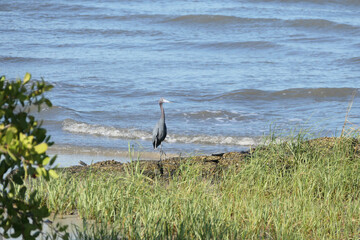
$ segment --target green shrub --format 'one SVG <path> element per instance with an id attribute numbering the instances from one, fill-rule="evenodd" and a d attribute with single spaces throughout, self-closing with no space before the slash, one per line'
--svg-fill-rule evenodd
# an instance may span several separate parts
<path id="1" fill-rule="evenodd" d="M 44 80 L 38 81 L 30 81 L 31 75 L 27 72 L 23 80 L 19 79 L 12 81 L 6 80 L 4 75 L 0 79 L 0 215 L 0 226 L 2 229 L 2 233 L 5 238 L 13 237 L 11 238 L 21 237 L 25 239 L 34 239 L 42 232 L 43 219 L 49 216 L 49 212 L 47 208 L 40 205 L 40 201 L 36 198 L 36 191 L 28 191 L 25 183 L 29 177 L 34 178 L 39 177 L 43 177 L 48 180 L 52 177 L 58 177 L 53 167 L 56 157 L 51 158 L 46 154 L 47 148 L 53 144 L 47 134 L 46 129 L 42 128 L 42 123 L 36 120 L 34 116 L 30 115 L 30 110 L 33 105 L 40 111 L 42 105 L 52 106 L 51 101 L 44 96 L 45 92 L 50 90 L 54 86 L 47 84 Z"/>

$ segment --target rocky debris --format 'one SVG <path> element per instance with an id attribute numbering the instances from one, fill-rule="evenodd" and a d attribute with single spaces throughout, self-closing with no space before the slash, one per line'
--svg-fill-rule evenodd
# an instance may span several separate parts
<path id="1" fill-rule="evenodd" d="M 79 164 L 83 166 L 87 166 L 89 164 L 84 163 L 86 162 L 80 161 L 79 160 Z"/>
<path id="2" fill-rule="evenodd" d="M 100 171 L 105 172 L 116 172 L 120 173 L 123 172 L 132 165 L 134 167 L 138 163 L 138 169 L 142 170 L 144 175 L 153 178 L 156 176 L 168 177 L 174 174 L 182 163 L 194 164 L 201 166 L 203 174 L 213 174 L 231 165 L 238 166 L 250 155 L 250 151 L 245 151 L 241 152 L 231 152 L 207 156 L 177 157 L 168 158 L 161 161 L 147 160 L 134 161 L 130 163 L 123 163 L 112 160 L 108 160 L 88 165 L 83 164 L 66 168 L 65 171 L 72 174 L 79 174 L 91 171 L 96 172 Z"/>

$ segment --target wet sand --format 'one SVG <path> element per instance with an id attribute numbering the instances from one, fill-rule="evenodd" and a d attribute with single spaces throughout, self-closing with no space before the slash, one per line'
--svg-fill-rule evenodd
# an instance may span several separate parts
<path id="1" fill-rule="evenodd" d="M 50 148 L 48 153 L 51 157 L 57 155 L 56 163 L 59 167 L 63 168 L 68 167 L 79 165 L 80 160 L 88 165 L 89 165 L 108 160 L 113 160 L 117 162 L 124 163 L 130 162 L 132 160 L 160 160 L 160 153 L 156 151 L 152 152 L 134 152 L 130 155 L 128 151 L 105 151 L 102 149 L 100 150 L 96 148 L 82 148 L 76 151 L 72 148 L 60 147 L 62 148 Z M 167 153 L 165 157 L 175 157 L 179 156 L 179 154 Z"/>

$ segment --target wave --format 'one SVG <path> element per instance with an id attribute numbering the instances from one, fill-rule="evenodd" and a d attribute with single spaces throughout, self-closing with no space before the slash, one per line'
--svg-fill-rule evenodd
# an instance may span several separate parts
<path id="1" fill-rule="evenodd" d="M 306 99 L 311 99 L 322 100 L 326 101 L 330 98 L 349 98 L 353 92 L 358 90 L 355 88 L 295 88 L 278 91 L 268 91 L 252 89 L 248 89 L 233 91 L 223 94 L 216 96 L 209 100 L 225 99 L 242 100 L 282 100 L 297 99 L 301 98 Z"/>
<path id="2" fill-rule="evenodd" d="M 64 59 L 46 58 L 24 57 L 6 56 L 0 56 L 0 62 L 11 63 L 42 63 L 46 64 L 51 63 L 66 63 L 70 61 L 74 61 L 74 59 Z"/>
<path id="3" fill-rule="evenodd" d="M 88 35 L 115 36 L 119 35 L 126 36 L 158 36 L 164 34 L 160 31 L 157 31 L 153 30 L 149 31 L 143 30 L 134 30 L 112 29 L 106 29 L 86 28 L 77 28 L 75 29 L 56 29 L 57 32 L 61 32 L 66 34 L 81 35 Z"/>
<path id="4" fill-rule="evenodd" d="M 15 109 L 18 111 L 25 111 L 36 117 L 37 119 L 42 120 L 48 124 L 56 125 L 58 127 L 56 128 L 61 128 L 62 123 L 64 119 L 69 118 L 77 118 L 81 117 L 79 113 L 71 108 L 53 105 L 52 107 L 48 107 L 47 105 L 43 104 L 40 107 L 40 111 L 38 111 L 38 106 L 32 105 L 23 107 L 19 106 Z"/>
<path id="5" fill-rule="evenodd" d="M 248 120 L 253 118 L 258 114 L 254 113 L 246 113 L 234 111 L 216 110 L 206 110 L 204 111 L 198 111 L 194 112 L 184 113 L 182 114 L 186 117 L 184 118 L 189 118 L 201 120 L 210 120 L 212 119 L 220 122 L 229 121 L 243 121 Z"/>
<path id="6" fill-rule="evenodd" d="M 354 58 L 350 58 L 341 60 L 339 61 L 345 65 L 350 65 L 348 64 L 353 65 L 360 65 L 360 57 L 352 57 Z"/>
<path id="7" fill-rule="evenodd" d="M 183 48 L 200 50 L 198 49 L 211 50 L 217 51 L 216 50 L 222 51 L 245 50 L 265 50 L 269 49 L 280 48 L 282 45 L 268 41 L 255 41 L 225 42 L 194 42 L 182 41 L 184 42 L 168 43 L 168 45 L 175 48 L 176 49 Z"/>
<path id="8" fill-rule="evenodd" d="M 39 58 L 25 57 L 21 57 L 5 56 L 0 56 L 0 61 L 2 62 L 15 63 L 32 62 L 45 61 L 50 59 Z"/>
<path id="9" fill-rule="evenodd" d="M 291 19 L 269 18 L 246 18 L 233 16 L 221 15 L 188 15 L 173 17 L 164 21 L 164 22 L 173 23 L 186 24 L 192 26 L 195 24 L 201 24 L 207 27 L 214 25 L 240 25 L 256 27 L 262 27 L 267 26 L 272 28 L 277 27 L 284 27 L 301 28 L 323 30 L 346 31 L 359 31 L 360 27 L 348 24 L 340 23 L 332 21 L 325 19 Z"/>
<path id="10" fill-rule="evenodd" d="M 357 0 L 304 0 L 300 1 L 296 0 L 253 0 L 256 2 L 279 2 L 283 4 L 288 3 L 296 3 L 303 2 L 317 4 L 335 4 L 349 6 L 347 5 L 352 5 L 359 6 L 360 4 L 360 2 Z"/>
<path id="11" fill-rule="evenodd" d="M 138 129 L 130 128 L 117 128 L 109 126 L 98 125 L 81 122 L 76 121 L 71 119 L 67 119 L 63 121 L 63 125 L 62 129 L 65 131 L 76 134 L 86 134 L 91 135 L 134 140 L 138 139 L 151 141 L 152 137 L 150 132 L 144 131 Z M 217 144 L 224 145 L 249 146 L 257 144 L 257 139 L 252 138 L 248 137 L 228 136 L 221 136 L 199 135 L 188 135 L 168 134 L 166 141 L 172 143 L 178 142 L 179 143 L 185 143 L 206 144 L 215 145 Z"/>
<path id="12" fill-rule="evenodd" d="M 151 20 L 156 22 L 157 21 L 161 21 L 168 16 L 160 14 L 138 14 L 118 15 L 117 15 L 97 14 L 82 14 L 78 16 L 70 16 L 68 17 L 73 18 L 87 20 L 91 20 L 110 21 L 127 21 L 144 20 L 148 21 Z"/>
<path id="13" fill-rule="evenodd" d="M 8 12 L 12 10 L 13 10 L 12 5 L 9 3 L 0 3 L 0 12 Z"/>
<path id="14" fill-rule="evenodd" d="M 333 21 L 322 19 L 296 19 L 294 20 L 287 20 L 290 25 L 290 26 L 297 27 L 313 29 L 332 30 L 359 30 L 359 27 L 348 24 L 338 23 Z"/>
<path id="15" fill-rule="evenodd" d="M 321 36 L 323 37 L 299 37 L 295 38 L 293 37 L 286 39 L 289 41 L 299 42 L 306 43 L 327 43 L 327 42 L 331 43 L 339 41 L 339 39 L 334 37 L 334 36 L 329 37 L 325 37 Z"/>
<path id="16" fill-rule="evenodd" d="M 272 23 L 276 22 L 281 21 L 280 19 L 272 18 L 246 18 L 233 16 L 221 15 L 205 15 L 200 14 L 196 15 L 186 15 L 174 17 L 168 19 L 163 22 L 176 23 L 184 23 L 184 24 L 188 23 L 195 24 L 193 23 L 202 24 L 228 24 L 241 23 L 245 24 L 254 23 Z"/>
<path id="17" fill-rule="evenodd" d="M 41 112 L 51 112 L 51 114 L 54 114 L 58 113 L 63 114 L 66 112 L 70 112 L 70 111 L 74 112 L 74 110 L 66 107 L 56 106 L 52 105 L 54 106 L 49 107 L 45 104 L 41 104 L 43 105 L 40 105 L 40 111 L 37 110 L 39 110 L 38 106 L 33 105 L 29 106 L 25 106 L 24 108 L 20 106 L 17 107 L 23 111 L 28 111 L 32 113 Z"/>
<path id="18" fill-rule="evenodd" d="M 246 49 L 259 50 L 270 49 L 275 48 L 280 46 L 281 45 L 268 41 L 245 41 L 243 42 L 225 42 L 209 43 L 205 43 L 199 44 L 198 48 L 199 47 L 221 49 L 219 50 L 228 49 L 232 50 L 235 49 Z"/>
<path id="19" fill-rule="evenodd" d="M 245 146 L 252 146 L 258 144 L 258 140 L 254 138 L 249 137 L 245 137 L 223 136 L 210 136 L 206 135 L 188 136 L 174 135 L 170 134 L 165 141 L 170 142 L 192 143 L 199 144 L 220 145 L 224 145 Z"/>
<path id="20" fill-rule="evenodd" d="M 34 4 L 30 2 L 25 1 L 20 3 L 17 1 L 7 1 L 7 3 L 0 3 L 0 12 L 4 11 L 9 12 L 21 10 L 26 13 L 31 13 L 35 16 L 44 18 L 53 19 L 59 16 L 59 15 L 64 16 L 70 15 L 75 16 L 79 14 L 79 12 L 94 11 L 98 12 L 105 9 L 101 7 L 97 6 L 89 6 L 85 4 L 75 4 L 72 2 L 68 4 L 64 3 L 64 4 L 56 2 L 49 3 L 45 2 L 37 3 L 39 4 Z M 43 12 L 48 12 L 52 14 L 40 14 Z"/>
<path id="21" fill-rule="evenodd" d="M 117 138 L 136 139 L 149 140 L 152 138 L 151 137 L 150 133 L 144 131 L 133 129 L 121 128 L 117 128 L 108 126 L 96 125 L 88 124 L 83 122 L 79 122 L 71 119 L 67 119 L 63 121 L 63 125 L 62 129 L 69 132 L 74 133 L 87 134 L 101 136 L 112 137 Z"/>
<path id="22" fill-rule="evenodd" d="M 103 9 L 103 8 L 96 6 L 91 6 L 80 4 L 76 4 L 72 3 L 68 4 L 64 3 L 64 4 L 55 2 L 51 3 L 43 2 L 44 3 L 36 4 L 30 4 L 32 3 L 24 4 L 18 4 L 14 7 L 20 8 L 19 7 L 27 10 L 34 11 L 48 11 L 57 13 L 62 12 L 66 13 L 88 11 L 99 11 Z M 57 15 L 52 13 L 53 17 Z M 61 9 L 61 11 L 58 10 Z M 50 17 L 52 16 L 47 16 Z"/>

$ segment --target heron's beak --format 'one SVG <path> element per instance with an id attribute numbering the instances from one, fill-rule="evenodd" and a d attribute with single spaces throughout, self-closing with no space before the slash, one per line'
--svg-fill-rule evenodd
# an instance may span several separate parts
<path id="1" fill-rule="evenodd" d="M 164 99 L 163 98 L 163 102 L 166 103 L 171 103 L 171 101 Z"/>

